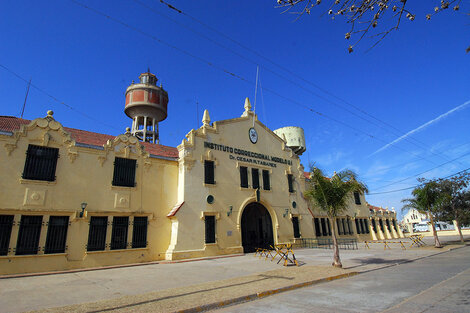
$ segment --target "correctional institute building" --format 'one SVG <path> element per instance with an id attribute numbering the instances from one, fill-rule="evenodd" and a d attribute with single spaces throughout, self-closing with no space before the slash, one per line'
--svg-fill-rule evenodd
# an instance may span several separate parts
<path id="1" fill-rule="evenodd" d="M 62 126 L 49 110 L 48 116 L 31 121 L 13 117 L 0 116 L 0 274 L 40 272 L 167 260 L 183 259 L 251 252 L 258 247 L 268 247 L 274 244 L 300 241 L 305 238 L 329 238 L 333 229 L 326 216 L 303 197 L 308 178 L 298 156 L 288 145 L 285 136 L 281 138 L 258 120 L 247 98 L 242 117 L 210 123 L 209 113 L 205 111 L 202 127 L 191 131 L 177 148 L 142 141 L 129 130 L 124 134 L 115 137 Z M 367 205 L 363 194 L 351 195 L 349 208 L 344 216 L 337 218 L 334 226 L 339 238 L 354 238 L 361 240 L 396 238 L 403 236 L 397 226 L 395 212 Z M 138 126 L 136 118 L 133 123 Z"/>

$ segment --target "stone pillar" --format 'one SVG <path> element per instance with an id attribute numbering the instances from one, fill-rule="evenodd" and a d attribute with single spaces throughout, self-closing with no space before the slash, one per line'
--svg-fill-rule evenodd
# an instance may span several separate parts
<path id="1" fill-rule="evenodd" d="M 47 230 L 50 216 L 48 215 L 44 215 L 43 218 L 42 222 L 43 226 L 41 228 L 39 241 L 38 245 L 38 255 L 43 255 L 45 251 L 45 246 L 47 234 Z"/>
<path id="2" fill-rule="evenodd" d="M 9 250 L 7 255 L 15 255 L 17 240 L 18 240 L 19 226 L 21 219 L 21 214 L 15 214 L 14 217 L 12 229 L 11 233 L 9 246 Z"/>

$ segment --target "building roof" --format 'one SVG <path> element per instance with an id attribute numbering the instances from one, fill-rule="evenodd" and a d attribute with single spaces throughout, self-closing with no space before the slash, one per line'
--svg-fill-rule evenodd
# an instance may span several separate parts
<path id="1" fill-rule="evenodd" d="M 98 146 L 103 146 L 109 140 L 113 140 L 116 136 L 92 132 L 73 128 L 64 127 L 65 130 L 70 133 L 71 137 L 78 143 L 87 145 Z M 145 142 L 140 143 L 145 147 L 145 151 L 153 155 L 170 158 L 178 158 L 178 148 Z M 20 129 L 20 126 L 29 124 L 32 121 L 11 116 L 0 116 L 0 131 L 13 132 Z"/>
<path id="2" fill-rule="evenodd" d="M 384 208 L 375 206 L 368 204 L 368 208 L 373 210 L 376 211 L 388 212 L 392 212 L 391 210 L 385 209 Z"/>

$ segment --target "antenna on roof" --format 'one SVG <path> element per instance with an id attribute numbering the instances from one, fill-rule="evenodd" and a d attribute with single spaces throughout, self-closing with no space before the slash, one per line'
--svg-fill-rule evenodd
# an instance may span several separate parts
<path id="1" fill-rule="evenodd" d="M 253 128 L 254 126 L 256 110 L 257 91 L 258 82 L 259 70 L 259 64 L 257 67 L 256 78 L 255 87 L 255 91 L 254 105 L 253 114 L 254 112 L 253 117 Z"/>
<path id="2" fill-rule="evenodd" d="M 27 99 L 29 92 L 30 87 L 32 78 L 29 79 L 31 80 L 29 80 L 26 92 L 24 103 L 22 107 L 21 114 L 20 113 L 20 118 L 24 118 L 23 117 L 24 112 Z"/>

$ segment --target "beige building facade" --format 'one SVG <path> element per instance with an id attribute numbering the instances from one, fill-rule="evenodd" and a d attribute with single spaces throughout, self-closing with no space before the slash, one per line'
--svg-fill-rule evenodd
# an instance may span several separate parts
<path id="1" fill-rule="evenodd" d="M 252 252 L 258 247 L 268 247 L 273 244 L 300 242 L 304 239 L 329 239 L 334 228 L 339 238 L 363 240 L 399 238 L 403 236 L 397 226 L 394 212 L 368 205 L 363 194 L 352 194 L 348 211 L 336 220 L 335 225 L 330 225 L 325 215 L 303 198 L 308 178 L 297 154 L 277 135 L 260 122 L 246 98 L 241 116 L 233 119 L 211 122 L 209 112 L 205 112 L 201 127 L 188 133 L 180 145 L 176 148 L 140 141 L 128 131 L 116 137 L 63 127 L 49 111 L 47 116 L 30 121 L 12 117 L 0 117 L 0 172 L 3 178 L 0 183 L 0 274 L 52 271 L 164 260 L 173 260 Z"/>

